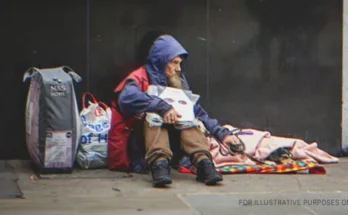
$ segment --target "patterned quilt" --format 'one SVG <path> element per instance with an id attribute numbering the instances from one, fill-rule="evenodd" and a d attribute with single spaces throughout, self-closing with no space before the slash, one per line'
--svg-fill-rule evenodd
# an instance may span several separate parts
<path id="1" fill-rule="evenodd" d="M 284 173 L 293 174 L 297 173 L 312 174 L 325 174 L 326 172 L 325 167 L 321 166 L 316 162 L 312 160 L 297 160 L 290 164 L 268 165 L 264 164 L 256 165 L 251 165 L 229 164 L 220 164 L 216 167 L 217 171 L 223 174 L 230 174 L 247 173 L 267 174 L 277 173 L 275 174 Z M 196 169 L 193 167 L 189 167 L 179 166 L 178 171 L 184 173 L 191 173 L 196 174 Z"/>

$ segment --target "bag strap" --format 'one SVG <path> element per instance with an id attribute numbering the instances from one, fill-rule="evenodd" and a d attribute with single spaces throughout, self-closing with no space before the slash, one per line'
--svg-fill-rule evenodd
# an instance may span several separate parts
<path id="1" fill-rule="evenodd" d="M 105 111 L 110 107 L 103 102 L 101 102 L 99 101 L 98 103 L 100 107 L 101 105 L 102 109 L 103 107 Z"/>
<path id="2" fill-rule="evenodd" d="M 82 96 L 82 104 L 83 108 L 86 108 L 85 102 L 86 100 L 86 96 L 89 96 L 91 98 L 93 103 L 97 104 L 98 102 L 93 94 L 89 92 L 84 92 Z"/>
<path id="3" fill-rule="evenodd" d="M 107 109 L 111 108 L 103 102 L 98 101 L 100 102 L 98 102 L 99 107 L 102 107 L 105 111 L 109 119 L 111 119 L 111 115 L 110 114 L 112 113 L 108 113 Z"/>
<path id="4" fill-rule="evenodd" d="M 75 82 L 80 83 L 82 80 L 81 76 L 80 76 L 69 67 L 67 66 L 62 66 L 63 71 L 67 72 Z"/>
<path id="5" fill-rule="evenodd" d="M 33 75 L 33 74 L 37 73 L 39 69 L 35 67 L 31 67 L 29 68 L 25 71 L 25 72 L 23 76 L 23 82 L 26 82 L 27 79 L 32 77 Z"/>

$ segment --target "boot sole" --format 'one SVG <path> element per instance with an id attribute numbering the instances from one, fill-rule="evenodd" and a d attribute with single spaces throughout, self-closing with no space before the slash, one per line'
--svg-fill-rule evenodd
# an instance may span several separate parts
<path id="1" fill-rule="evenodd" d="M 197 181 L 204 183 L 207 185 L 214 185 L 218 182 L 223 181 L 223 179 L 221 177 L 217 176 L 215 177 L 213 177 L 209 179 L 203 179 L 197 178 Z"/>
<path id="2" fill-rule="evenodd" d="M 172 184 L 172 180 L 167 178 L 163 178 L 163 179 L 156 181 L 153 182 L 153 186 L 156 187 L 162 187 L 169 184 Z"/>

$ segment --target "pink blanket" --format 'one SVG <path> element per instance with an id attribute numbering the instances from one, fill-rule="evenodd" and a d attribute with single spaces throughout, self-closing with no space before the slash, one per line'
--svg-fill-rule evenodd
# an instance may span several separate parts
<path id="1" fill-rule="evenodd" d="M 330 155 L 324 151 L 318 148 L 317 142 L 314 142 L 309 144 L 304 141 L 300 139 L 272 136 L 269 132 L 265 131 L 261 131 L 253 129 L 243 129 L 247 134 L 238 134 L 239 138 L 244 142 L 246 147 L 245 150 L 246 153 L 258 159 L 262 160 L 266 158 L 271 153 L 275 150 L 280 147 L 286 147 L 291 148 L 291 152 L 294 160 L 302 160 L 307 159 L 315 161 L 319 163 L 337 163 L 339 159 Z M 224 156 L 219 152 L 220 146 L 214 138 L 209 137 L 208 140 L 211 147 L 210 151 L 212 155 L 214 161 L 217 166 L 228 163 L 230 164 L 249 165 L 255 165 L 255 162 L 251 160 L 246 156 L 241 154 L 238 154 L 234 156 L 228 155 L 229 156 Z M 230 125 L 226 125 L 224 126 L 231 130 L 235 129 Z"/>

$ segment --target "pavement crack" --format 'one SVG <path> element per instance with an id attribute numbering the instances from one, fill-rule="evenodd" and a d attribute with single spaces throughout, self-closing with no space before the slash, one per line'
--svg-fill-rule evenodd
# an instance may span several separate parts
<path id="1" fill-rule="evenodd" d="M 194 212 L 195 215 L 201 215 L 201 213 L 196 210 L 191 204 L 184 199 L 183 195 L 179 194 L 175 195 L 190 209 Z"/>
<path id="2" fill-rule="evenodd" d="M 314 215 L 320 215 L 311 209 L 311 208 L 305 206 L 302 208 L 304 208 L 308 211 Z"/>
<path id="3" fill-rule="evenodd" d="M 299 180 L 296 176 L 291 176 L 294 177 L 296 179 L 298 186 L 299 190 L 302 190 L 302 186 L 300 181 Z"/>

